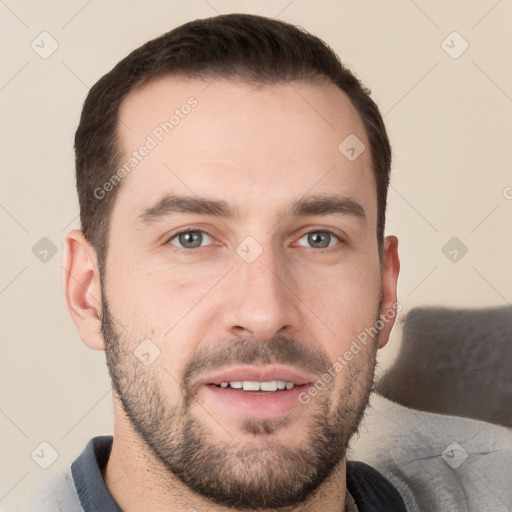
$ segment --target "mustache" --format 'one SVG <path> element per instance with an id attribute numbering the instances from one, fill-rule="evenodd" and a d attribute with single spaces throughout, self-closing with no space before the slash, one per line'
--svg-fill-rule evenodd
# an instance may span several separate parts
<path id="1" fill-rule="evenodd" d="M 204 372 L 217 370 L 225 366 L 231 366 L 239 364 L 278 364 L 289 365 L 317 375 L 325 373 L 332 364 L 326 355 L 319 350 L 308 347 L 292 337 L 283 335 L 276 335 L 267 341 L 257 341 L 247 338 L 237 338 L 221 346 L 213 347 L 202 347 L 195 353 L 185 366 L 182 376 L 182 385 L 185 393 L 195 393 L 194 385 Z"/>

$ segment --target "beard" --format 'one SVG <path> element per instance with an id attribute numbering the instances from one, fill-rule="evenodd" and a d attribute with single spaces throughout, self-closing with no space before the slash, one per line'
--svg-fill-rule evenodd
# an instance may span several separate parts
<path id="1" fill-rule="evenodd" d="M 201 420 L 208 412 L 195 401 L 198 376 L 206 371 L 233 364 L 290 364 L 322 376 L 332 365 L 322 352 L 308 348 L 293 338 L 279 335 L 265 342 L 239 338 L 220 347 L 199 349 L 186 364 L 178 382 L 184 398 L 173 405 L 162 392 L 166 376 L 154 368 L 144 366 L 134 355 L 133 340 L 119 329 L 110 313 L 102 285 L 102 307 L 101 330 L 104 338 L 107 364 L 113 388 L 134 431 L 149 451 L 169 473 L 169 481 L 176 477 L 192 491 L 203 498 L 219 505 L 241 509 L 281 509 L 305 503 L 333 472 L 345 456 L 349 441 L 357 429 L 369 400 L 374 378 L 376 350 L 371 342 L 341 371 L 345 373 L 342 389 L 334 394 L 331 386 L 319 392 L 307 406 L 315 409 L 303 426 L 305 443 L 296 447 L 286 446 L 270 434 L 294 420 L 287 416 L 277 419 L 245 419 L 240 424 L 245 435 L 224 442 Z"/>

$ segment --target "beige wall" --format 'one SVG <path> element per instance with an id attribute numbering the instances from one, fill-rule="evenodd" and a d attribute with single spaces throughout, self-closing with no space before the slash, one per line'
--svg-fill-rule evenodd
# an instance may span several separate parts
<path id="1" fill-rule="evenodd" d="M 2 242 L 0 289 L 2 356 L 0 360 L 0 461 L 0 510 L 13 510 L 27 490 L 71 463 L 91 436 L 112 431 L 112 413 L 110 387 L 102 352 L 93 352 L 81 343 L 64 303 L 61 280 L 63 239 L 69 228 L 78 227 L 72 144 L 81 106 L 90 86 L 122 57 L 142 43 L 186 21 L 222 13 L 242 11 L 272 16 L 300 25 L 326 40 L 370 87 L 385 116 L 395 152 L 386 233 L 398 235 L 402 268 L 398 293 L 405 312 L 417 305 L 485 306 L 512 303 L 512 85 L 511 2 L 501 1 L 338 1 L 245 1 L 223 0 L 167 2 L 152 0 L 138 2 L 73 0 L 69 2 L 8 0 L 0 3 L 3 64 L 0 73 L 2 184 L 0 192 L 0 219 Z M 42 441 L 52 444 L 59 458 L 45 471 L 30 456 Z M 469 248 L 467 254 L 454 264 L 441 249 L 454 236 Z M 388 367 L 400 343 L 400 329 L 396 326 L 390 344 L 381 353 L 382 368 Z M 30 47 L 32 41 L 39 52 L 51 50 L 51 40 L 38 37 L 45 30 L 58 42 L 58 49 L 45 60 Z M 57 252 L 42 263 L 32 251 L 43 257 L 48 241 L 38 242 L 47 236 Z"/>

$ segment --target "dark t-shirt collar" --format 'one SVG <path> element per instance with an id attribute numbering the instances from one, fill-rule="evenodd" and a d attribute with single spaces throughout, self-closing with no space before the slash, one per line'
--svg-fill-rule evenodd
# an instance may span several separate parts
<path id="1" fill-rule="evenodd" d="M 89 441 L 81 454 L 71 465 L 71 471 L 74 483 L 82 508 L 86 512 L 123 512 L 107 488 L 101 471 L 105 467 L 111 452 L 113 436 L 98 436 L 93 438 Z"/>

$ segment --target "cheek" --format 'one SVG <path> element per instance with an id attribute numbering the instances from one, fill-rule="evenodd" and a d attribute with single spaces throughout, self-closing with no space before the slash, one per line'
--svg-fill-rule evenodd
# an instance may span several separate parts
<path id="1" fill-rule="evenodd" d="M 333 336 L 331 341 L 342 348 L 348 337 L 356 336 L 362 330 L 375 322 L 380 298 L 380 278 L 378 266 L 374 265 L 363 266 L 359 263 L 355 264 L 335 265 L 328 267 L 310 266 L 301 273 L 296 281 L 297 285 L 298 295 L 304 302 L 333 332 L 328 332 Z"/>
<path id="2" fill-rule="evenodd" d="M 166 263 L 148 264 L 141 261 L 132 261 L 116 268 L 112 264 L 109 270 L 107 286 L 109 304 L 119 320 L 123 319 L 126 324 L 131 326 L 134 333 L 142 333 L 146 336 L 160 338 L 168 335 L 172 337 L 174 331 L 182 331 L 190 312 L 205 298 L 224 272 L 216 266 L 204 266 L 170 265 Z"/>

